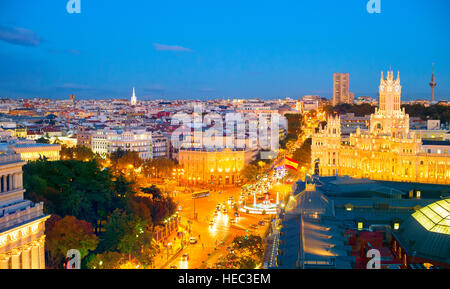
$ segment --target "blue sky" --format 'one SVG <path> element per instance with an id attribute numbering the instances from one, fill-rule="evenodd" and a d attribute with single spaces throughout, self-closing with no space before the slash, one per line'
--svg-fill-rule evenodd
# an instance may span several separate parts
<path id="1" fill-rule="evenodd" d="M 434 61 L 437 83 L 436 94 L 438 99 L 450 100 L 450 0 L 381 0 L 381 14 L 369 14 L 366 9 L 367 0 L 296 0 L 290 1 L 210 0 L 174 1 L 129 0 L 125 1 L 81 0 L 81 14 L 68 14 L 66 10 L 67 0 L 0 0 L 0 97 L 37 97 L 66 98 L 72 93 L 81 98 L 129 98 L 133 85 L 140 99 L 213 98 L 258 97 L 262 98 L 297 97 L 306 94 L 318 94 L 324 97 L 332 97 L 332 72 L 350 72 L 350 88 L 356 96 L 365 95 L 376 96 L 381 70 L 400 70 L 403 88 L 403 97 L 407 99 L 429 98 L 430 90 L 431 66 Z"/>

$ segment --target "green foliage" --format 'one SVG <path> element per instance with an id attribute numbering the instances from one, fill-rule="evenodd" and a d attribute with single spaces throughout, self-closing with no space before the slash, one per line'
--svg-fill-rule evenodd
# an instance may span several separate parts
<path id="1" fill-rule="evenodd" d="M 301 114 L 286 114 L 285 116 L 287 120 L 288 125 L 288 129 L 287 134 L 295 137 L 301 133 L 301 129 L 303 120 L 303 118 Z"/>
<path id="2" fill-rule="evenodd" d="M 75 249 L 79 250 L 82 258 L 88 255 L 89 251 L 92 251 L 96 249 L 98 243 L 98 239 L 94 232 L 90 223 L 76 218 L 72 216 L 66 216 L 63 218 L 56 216 L 52 216 L 54 219 L 47 224 L 45 233 L 47 237 L 46 245 L 48 266 L 56 268 L 61 266 L 64 262 L 65 256 L 70 249 Z"/>
<path id="3" fill-rule="evenodd" d="M 261 167 L 256 164 L 252 164 L 250 163 L 246 165 L 242 171 L 241 175 L 248 181 L 251 182 L 256 181 L 257 176 L 262 172 L 262 171 Z"/>
<path id="4" fill-rule="evenodd" d="M 99 156 L 95 154 L 94 153 L 89 147 L 85 146 L 67 147 L 66 145 L 62 145 L 60 153 L 60 156 L 62 160 L 70 159 L 75 160 L 84 161 L 88 161 L 92 160 L 96 157 L 99 158 Z"/>
<path id="5" fill-rule="evenodd" d="M 250 235 L 244 236 L 235 237 L 232 242 L 233 250 L 224 257 L 220 258 L 216 264 L 223 268 L 234 269 L 253 269 L 260 263 L 262 258 L 264 254 L 263 239 L 257 235 Z"/>
<path id="6" fill-rule="evenodd" d="M 119 192 L 115 190 L 120 186 L 125 190 L 130 190 L 119 181 L 113 182 L 112 176 L 108 170 L 101 170 L 96 161 L 84 162 L 72 160 L 49 162 L 45 160 L 40 160 L 35 162 L 31 162 L 24 166 L 24 186 L 26 190 L 26 198 L 30 199 L 35 202 L 44 201 L 45 209 L 47 213 L 63 216 L 69 215 L 81 220 L 85 220 L 91 223 L 97 229 L 97 225 L 98 221 L 106 219 L 108 212 L 112 212 L 116 208 L 124 208 L 125 204 L 124 199 L 119 197 Z"/>
<path id="7" fill-rule="evenodd" d="M 364 116 L 369 115 L 375 112 L 375 106 L 373 106 L 369 104 L 364 103 L 359 105 L 353 104 L 340 104 L 334 107 L 330 105 L 324 107 L 324 111 L 326 111 L 327 115 L 331 115 L 338 114 L 340 115 L 350 113 L 354 113 L 356 117 L 357 116 Z"/>
<path id="8" fill-rule="evenodd" d="M 299 167 L 306 166 L 304 167 L 309 168 L 311 164 L 311 152 L 312 138 L 307 138 L 301 147 L 294 151 L 292 158 L 297 161 L 299 162 Z"/>
<path id="9" fill-rule="evenodd" d="M 176 163 L 173 160 L 164 158 L 160 158 L 156 159 L 153 159 L 144 161 L 142 168 L 143 168 L 143 172 L 146 177 L 150 177 L 167 178 L 172 177 L 172 173 L 173 169 L 177 167 Z"/>
<path id="10" fill-rule="evenodd" d="M 45 138 L 46 137 L 42 137 L 38 139 L 37 138 L 36 143 L 43 144 L 50 144 L 50 143 L 49 139 Z"/>
<path id="11" fill-rule="evenodd" d="M 128 214 L 124 211 L 119 210 L 115 210 L 111 216 L 109 217 L 105 226 L 106 232 L 101 237 L 100 250 L 103 252 L 107 251 L 112 252 L 117 252 L 128 255 L 128 259 L 137 259 L 144 267 L 151 265 L 153 254 L 152 239 L 152 235 L 147 226 L 147 222 L 133 214 Z"/>
<path id="12" fill-rule="evenodd" d="M 419 117 L 423 120 L 433 119 L 437 119 L 441 120 L 441 123 L 446 123 L 450 122 L 450 108 L 447 106 L 437 104 L 426 107 L 420 104 L 415 104 L 411 105 L 403 105 L 406 113 L 410 115 L 410 117 Z"/>
<path id="13" fill-rule="evenodd" d="M 143 162 L 143 161 L 140 157 L 138 152 L 134 151 L 125 151 L 121 149 L 118 149 L 118 150 L 112 153 L 111 152 L 110 158 L 112 167 L 114 171 L 117 174 L 121 172 L 123 173 L 124 172 L 131 169 L 136 169 L 142 166 Z"/>
<path id="14" fill-rule="evenodd" d="M 126 262 L 127 256 L 118 252 L 106 252 L 104 253 L 95 255 L 87 264 L 88 269 L 117 269 L 121 267 L 119 266 L 123 264 Z"/>

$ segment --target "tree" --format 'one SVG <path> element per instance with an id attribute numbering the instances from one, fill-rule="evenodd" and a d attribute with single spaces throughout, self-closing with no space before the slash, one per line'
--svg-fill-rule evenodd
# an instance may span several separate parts
<path id="1" fill-rule="evenodd" d="M 146 177 L 150 177 L 167 178 L 172 176 L 173 169 L 178 166 L 177 165 L 173 160 L 165 158 L 156 158 L 158 159 L 153 159 L 144 161 L 142 168 L 143 168 L 143 172 Z"/>
<path id="2" fill-rule="evenodd" d="M 94 227 L 96 232 L 100 231 L 99 225 L 116 208 L 124 208 L 126 204 L 125 195 L 130 192 L 131 188 L 118 177 L 115 182 L 109 170 L 102 170 L 96 161 L 85 162 L 72 160 L 49 162 L 45 160 L 40 160 L 35 162 L 31 162 L 24 166 L 24 186 L 26 190 L 26 197 L 36 202 L 44 200 L 45 209 L 48 213 L 63 216 L 69 215 L 74 216 L 78 219 L 90 222 Z"/>
<path id="3" fill-rule="evenodd" d="M 242 172 L 242 176 L 248 181 L 251 182 L 256 181 L 257 176 L 262 172 L 261 167 L 257 165 L 249 163 L 244 168 Z"/>
<path id="4" fill-rule="evenodd" d="M 42 137 L 38 139 L 37 138 L 36 143 L 43 144 L 48 144 L 51 142 L 47 139 L 48 138 Z"/>
<path id="5" fill-rule="evenodd" d="M 121 265 L 125 263 L 127 258 L 125 257 L 127 256 L 118 252 L 103 252 L 105 253 L 98 254 L 88 262 L 87 267 L 90 269 L 119 269 Z"/>
<path id="6" fill-rule="evenodd" d="M 110 158 L 113 170 L 117 174 L 120 172 L 124 172 L 131 169 L 136 169 L 140 167 L 143 163 L 142 159 L 140 157 L 138 152 L 134 151 L 125 151 L 121 149 L 118 149 L 118 150 L 112 153 L 111 152 Z"/>
<path id="7" fill-rule="evenodd" d="M 96 249 L 98 243 L 98 239 L 94 232 L 90 223 L 76 218 L 72 216 L 66 216 L 64 218 L 54 217 L 57 218 L 48 225 L 45 233 L 47 237 L 46 243 L 46 247 L 49 264 L 52 267 L 60 267 L 64 262 L 67 252 L 71 249 L 75 249 L 79 250 L 82 258 L 88 255 L 89 251 L 92 251 Z"/>
<path id="8" fill-rule="evenodd" d="M 305 141 L 301 146 L 301 147 L 294 151 L 292 158 L 297 161 L 299 162 L 299 166 L 300 168 L 303 166 L 307 168 L 309 168 L 311 164 L 311 150 L 312 140 L 313 139 L 309 138 L 305 140 Z"/>
<path id="9" fill-rule="evenodd" d="M 69 147 L 65 145 L 62 145 L 60 153 L 61 160 L 71 159 L 73 160 L 86 161 L 90 161 L 94 159 L 95 157 L 99 158 L 98 157 L 89 147 L 83 146 Z"/>
<path id="10" fill-rule="evenodd" d="M 132 214 L 127 214 L 125 211 L 117 210 L 109 217 L 105 227 L 105 232 L 101 238 L 101 252 L 112 251 L 128 255 L 128 261 L 136 260 L 144 267 L 151 265 L 154 249 L 152 245 L 152 234 L 147 228 L 147 222 Z"/>

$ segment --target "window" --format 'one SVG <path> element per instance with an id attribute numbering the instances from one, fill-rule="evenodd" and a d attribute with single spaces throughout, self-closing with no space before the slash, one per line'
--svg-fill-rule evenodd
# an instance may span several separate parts
<path id="1" fill-rule="evenodd" d="M 357 226 L 358 224 L 358 230 L 362 230 L 363 228 L 363 222 L 358 222 Z"/>

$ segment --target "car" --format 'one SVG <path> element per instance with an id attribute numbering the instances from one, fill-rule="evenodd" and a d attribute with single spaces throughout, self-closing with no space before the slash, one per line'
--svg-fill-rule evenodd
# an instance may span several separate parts
<path id="1" fill-rule="evenodd" d="M 237 212 L 235 212 L 234 215 L 236 217 L 240 217 L 240 214 Z"/>
<path id="2" fill-rule="evenodd" d="M 231 224 L 236 223 L 236 220 L 235 219 L 231 219 L 230 222 Z"/>
<path id="3" fill-rule="evenodd" d="M 196 238 L 194 237 L 190 237 L 190 244 L 196 244 L 197 242 Z"/>
<path id="4" fill-rule="evenodd" d="M 229 245 L 226 249 L 227 251 L 231 251 L 231 247 Z"/>
<path id="5" fill-rule="evenodd" d="M 226 214 L 227 214 L 227 209 L 223 209 L 223 213 Z"/>
<path id="6" fill-rule="evenodd" d="M 170 269 L 177 269 L 177 266 L 173 265 L 172 266 L 171 264 Z"/>
<path id="7" fill-rule="evenodd" d="M 182 258 L 180 259 L 183 261 L 188 261 L 189 259 L 189 255 L 187 254 L 183 254 Z"/>
<path id="8" fill-rule="evenodd" d="M 256 229 L 259 227 L 255 224 L 254 224 L 249 227 L 252 229 Z"/>
<path id="9" fill-rule="evenodd" d="M 261 226 L 264 226 L 265 224 L 265 223 L 262 219 L 261 222 L 260 220 L 258 224 Z"/>
<path id="10" fill-rule="evenodd" d="M 209 226 L 213 226 L 214 225 L 214 221 L 212 219 L 209 223 Z"/>

